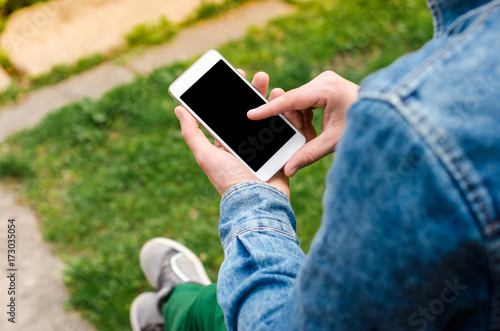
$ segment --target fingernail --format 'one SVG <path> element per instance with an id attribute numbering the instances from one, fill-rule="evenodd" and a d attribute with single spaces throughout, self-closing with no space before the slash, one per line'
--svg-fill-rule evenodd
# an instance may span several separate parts
<path id="1" fill-rule="evenodd" d="M 249 115 L 253 115 L 257 113 L 257 109 L 255 108 L 256 109 L 252 109 L 247 112 L 247 116 Z"/>
<path id="2" fill-rule="evenodd" d="M 292 169 L 291 172 L 291 176 L 296 175 L 294 174 L 298 171 L 298 167 L 296 167 Z"/>

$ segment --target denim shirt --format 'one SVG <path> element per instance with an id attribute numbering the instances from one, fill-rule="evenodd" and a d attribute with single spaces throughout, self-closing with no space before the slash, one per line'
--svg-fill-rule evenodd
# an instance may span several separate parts
<path id="1" fill-rule="evenodd" d="M 322 223 L 306 256 L 302 251 L 297 240 L 294 212 L 286 195 L 266 183 L 250 182 L 237 185 L 228 190 L 221 201 L 220 236 L 226 257 L 219 272 L 218 297 L 229 330 L 500 330 L 500 1 L 433 0 L 428 3 L 434 18 L 435 37 L 418 51 L 403 57 L 389 67 L 370 76 L 362 83 L 358 102 L 348 111 L 346 129 L 327 177 Z"/>

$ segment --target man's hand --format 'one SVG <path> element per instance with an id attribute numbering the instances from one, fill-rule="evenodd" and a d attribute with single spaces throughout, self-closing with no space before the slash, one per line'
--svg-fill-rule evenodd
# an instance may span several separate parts
<path id="1" fill-rule="evenodd" d="M 257 120 L 280 114 L 284 114 L 287 119 L 305 135 L 307 143 L 293 155 L 284 168 L 284 173 L 289 177 L 293 176 L 298 170 L 318 160 L 333 151 L 343 132 L 345 125 L 345 113 L 356 100 L 359 88 L 356 84 L 346 80 L 334 72 L 324 72 L 310 82 L 298 88 L 285 93 L 281 89 L 276 93 L 281 95 L 268 103 L 248 112 L 248 117 L 253 120 Z M 312 123 L 314 108 L 324 108 L 323 121 L 322 120 L 323 130 L 318 137 Z"/>
<path id="2" fill-rule="evenodd" d="M 230 153 L 217 141 L 213 144 L 209 141 L 199 127 L 194 117 L 182 106 L 175 107 L 175 112 L 180 121 L 182 132 L 182 136 L 193 153 L 197 162 L 206 174 L 211 182 L 222 196 L 231 186 L 244 182 L 258 180 L 249 169 L 242 164 L 237 158 Z M 288 179 L 283 172 L 278 172 L 268 183 L 278 188 L 290 196 Z M 254 76 L 252 83 L 261 94 L 266 95 L 269 83 L 269 78 L 267 74 L 260 72 Z M 281 90 L 275 88 L 270 95 L 269 100 L 276 98 L 285 93 Z M 245 74 L 241 69 L 240 73 Z"/>

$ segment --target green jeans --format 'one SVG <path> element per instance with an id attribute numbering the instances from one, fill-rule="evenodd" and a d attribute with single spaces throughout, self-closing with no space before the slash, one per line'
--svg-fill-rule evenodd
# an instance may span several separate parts
<path id="1" fill-rule="evenodd" d="M 216 283 L 206 286 L 188 283 L 176 286 L 166 303 L 164 304 L 162 309 L 165 322 L 165 330 L 194 330 L 198 331 L 205 330 L 227 330 L 224 319 L 223 313 L 217 301 L 216 290 Z"/>

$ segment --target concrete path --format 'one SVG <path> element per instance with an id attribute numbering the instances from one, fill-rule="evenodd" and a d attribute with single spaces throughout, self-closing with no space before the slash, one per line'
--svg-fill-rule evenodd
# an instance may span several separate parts
<path id="1" fill-rule="evenodd" d="M 118 85 L 130 82 L 134 79 L 135 75 L 130 69 L 116 66 L 110 63 L 106 63 L 90 71 L 71 78 L 59 84 L 45 88 L 28 95 L 25 99 L 18 103 L 0 110 L 0 142 L 4 140 L 10 135 L 18 131 L 36 124 L 48 113 L 57 109 L 69 103 L 80 100 L 85 97 L 97 99 L 107 91 Z"/>
<path id="2" fill-rule="evenodd" d="M 63 303 L 67 296 L 66 289 L 61 281 L 63 265 L 50 249 L 48 245 L 43 242 L 35 215 L 26 205 L 18 203 L 14 194 L 8 191 L 0 184 L 0 254 L 2 258 L 1 265 L 0 290 L 2 294 L 1 307 L 0 330 L 44 331 L 56 330 L 75 331 L 94 330 L 89 324 L 81 319 L 77 313 L 63 310 Z M 6 271 L 12 267 L 7 265 L 7 227 L 9 218 L 15 219 L 15 263 L 13 267 L 17 271 Z M 15 273 L 14 283 L 15 295 L 16 312 L 15 325 L 7 321 L 6 306 L 11 297 L 6 290 L 12 285 L 6 276 Z"/>
<path id="3" fill-rule="evenodd" d="M 59 259 L 42 240 L 36 216 L 25 203 L 18 202 L 15 194 L 0 183 L 0 255 L 3 259 L 0 263 L 2 270 L 0 277 L 0 303 L 1 307 L 0 330 L 53 330 L 76 331 L 93 330 L 92 326 L 81 320 L 77 313 L 65 311 L 62 307 L 67 297 L 67 293 L 61 281 L 64 266 Z M 204 22 L 181 32 L 173 43 L 156 48 L 122 66 L 106 63 L 93 70 L 72 78 L 59 84 L 33 93 L 17 104 L 0 110 L 0 145 L 10 135 L 18 131 L 35 125 L 47 114 L 68 103 L 77 101 L 85 97 L 98 98 L 113 87 L 132 81 L 136 75 L 149 73 L 156 68 L 176 60 L 189 58 L 212 48 L 216 48 L 227 41 L 242 37 L 249 25 L 262 25 L 273 17 L 290 13 L 294 8 L 278 0 L 266 0 L 246 4 L 216 19 Z M 9 284 L 7 269 L 7 227 L 9 218 L 15 218 L 17 236 L 16 243 L 16 297 L 17 309 L 16 324 L 7 323 L 6 307 L 8 298 L 7 291 Z"/>

